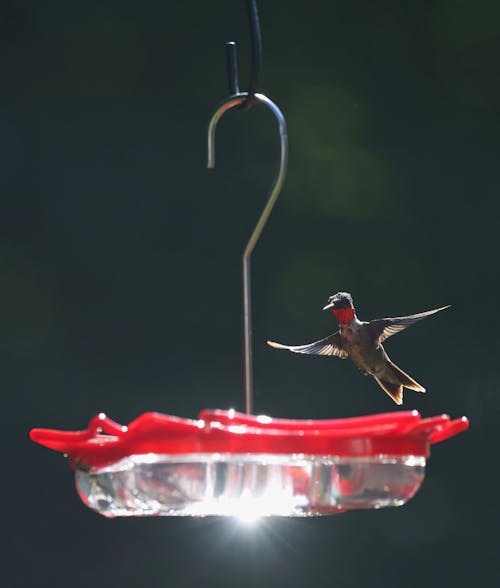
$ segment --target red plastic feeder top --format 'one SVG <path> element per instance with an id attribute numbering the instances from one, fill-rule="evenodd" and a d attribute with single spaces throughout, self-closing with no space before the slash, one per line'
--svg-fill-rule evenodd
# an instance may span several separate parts
<path id="1" fill-rule="evenodd" d="M 152 453 L 173 455 L 194 453 L 253 454 L 297 454 L 348 457 L 371 457 L 379 455 L 399 456 L 410 455 L 426 457 L 430 456 L 430 445 L 442 441 L 468 429 L 467 417 L 453 420 L 445 414 L 423 420 L 417 411 L 394 412 L 353 418 L 320 420 L 292 420 L 242 414 L 231 410 L 205 410 L 200 412 L 198 420 L 186 419 L 154 412 L 144 413 L 126 426 L 119 425 L 101 412 L 90 421 L 87 429 L 82 431 L 65 431 L 35 428 L 30 433 L 30 439 L 42 445 L 68 455 L 77 462 L 89 468 L 103 467 L 128 456 Z"/>

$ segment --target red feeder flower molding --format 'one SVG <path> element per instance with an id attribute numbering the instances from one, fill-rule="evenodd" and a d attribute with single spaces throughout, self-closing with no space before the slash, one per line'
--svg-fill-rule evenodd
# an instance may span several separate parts
<path id="1" fill-rule="evenodd" d="M 452 420 L 446 415 L 423 419 L 416 410 L 336 420 L 292 420 L 242 414 L 233 411 L 203 410 L 196 421 L 157 413 L 145 413 L 126 426 L 121 426 L 102 414 L 93 418 L 86 430 L 73 432 L 34 428 L 30 434 L 31 440 L 69 456 L 74 467 L 78 492 L 85 504 L 107 517 L 125 516 L 178 515 L 196 516 L 228 515 L 251 519 L 267 515 L 300 516 L 331 514 L 350 510 L 402 505 L 416 493 L 423 481 L 431 444 L 442 441 L 468 428 L 467 418 Z"/>

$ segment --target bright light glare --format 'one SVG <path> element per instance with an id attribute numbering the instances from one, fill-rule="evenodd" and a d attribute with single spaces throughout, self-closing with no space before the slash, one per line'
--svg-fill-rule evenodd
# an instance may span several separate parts
<path id="1" fill-rule="evenodd" d="M 237 511 L 236 509 L 233 515 L 240 523 L 247 525 L 253 525 L 257 523 L 266 513 L 262 513 L 262 508 L 256 508 L 256 504 L 246 504 L 242 503 L 244 504 L 239 505 Z"/>
<path id="2" fill-rule="evenodd" d="M 248 494 L 243 495 L 236 499 L 220 499 L 203 501 L 197 504 L 196 509 L 192 509 L 193 514 L 198 515 L 204 515 L 206 514 L 233 517 L 246 524 L 254 524 L 262 518 L 268 516 L 289 516 L 296 514 L 297 506 L 297 501 L 287 495 L 279 488 L 273 492 L 269 491 L 263 496 L 255 497 Z"/>
<path id="3" fill-rule="evenodd" d="M 286 495 L 281 488 L 278 487 L 273 490 L 268 490 L 265 495 L 257 498 L 249 496 L 243 496 L 236 501 L 227 504 L 227 514 L 235 517 L 243 523 L 251 524 L 255 523 L 263 517 L 275 515 L 282 516 L 290 516 L 295 510 L 297 505 L 294 500 Z"/>

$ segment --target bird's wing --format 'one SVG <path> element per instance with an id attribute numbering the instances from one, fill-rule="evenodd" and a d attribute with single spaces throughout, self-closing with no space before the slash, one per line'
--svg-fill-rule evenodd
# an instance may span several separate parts
<path id="1" fill-rule="evenodd" d="M 348 353 L 342 348 L 342 343 L 340 337 L 339 330 L 333 334 L 325 338 L 309 344 L 297 346 L 289 346 L 270 341 L 267 342 L 271 347 L 279 349 L 285 349 L 296 353 L 309 354 L 314 354 L 328 356 L 335 356 L 344 359 L 348 357 Z"/>
<path id="2" fill-rule="evenodd" d="M 401 317 L 387 318 L 377 319 L 370 322 L 369 323 L 373 338 L 377 343 L 381 343 L 390 337 L 402 331 L 408 327 L 421 320 L 445 309 L 449 308 L 449 305 L 440 308 L 412 315 Z"/>

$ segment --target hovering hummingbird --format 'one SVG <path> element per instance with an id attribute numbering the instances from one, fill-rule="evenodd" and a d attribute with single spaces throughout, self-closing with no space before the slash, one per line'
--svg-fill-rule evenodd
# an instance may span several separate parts
<path id="1" fill-rule="evenodd" d="M 296 353 L 326 355 L 335 356 L 345 360 L 349 356 L 354 364 L 367 375 L 371 375 L 385 392 L 393 399 L 396 404 L 401 405 L 403 400 L 403 387 L 417 391 L 425 392 L 425 388 L 419 384 L 391 361 L 381 343 L 391 336 L 400 332 L 422 319 L 448 308 L 447 306 L 409 316 L 377 319 L 370 321 L 360 321 L 356 315 L 352 298 L 350 294 L 345 292 L 340 292 L 329 297 L 327 305 L 322 310 L 331 310 L 339 324 L 339 330 L 327 337 L 309 344 L 297 346 L 290 346 L 270 341 L 266 342 L 272 347 L 279 349 L 286 349 Z"/>

